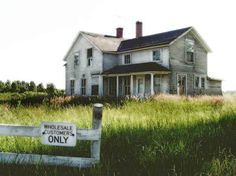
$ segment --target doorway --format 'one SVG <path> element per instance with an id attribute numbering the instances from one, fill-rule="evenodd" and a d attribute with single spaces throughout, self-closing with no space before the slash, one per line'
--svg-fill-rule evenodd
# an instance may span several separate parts
<path id="1" fill-rule="evenodd" d="M 177 77 L 177 94 L 180 95 L 186 95 L 187 91 L 186 93 L 187 81 L 187 75 L 185 74 L 178 74 Z"/>

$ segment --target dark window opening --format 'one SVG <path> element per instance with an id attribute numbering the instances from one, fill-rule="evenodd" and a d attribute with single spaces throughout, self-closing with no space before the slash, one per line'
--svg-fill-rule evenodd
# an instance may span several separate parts
<path id="1" fill-rule="evenodd" d="M 90 93 L 94 96 L 97 96 L 98 94 L 99 86 L 97 85 L 92 85 L 92 93 Z"/>
<path id="2" fill-rule="evenodd" d="M 87 62 L 88 60 L 87 65 L 90 66 L 91 64 L 92 59 L 93 55 L 93 51 L 92 48 L 88 48 L 90 49 L 87 49 Z"/>
<path id="3" fill-rule="evenodd" d="M 81 95 L 86 95 L 86 79 L 81 79 Z"/>
<path id="4" fill-rule="evenodd" d="M 205 78 L 203 76 L 201 79 L 201 88 L 205 88 Z"/>
<path id="5" fill-rule="evenodd" d="M 75 81 L 74 80 L 70 80 L 70 95 L 74 95 L 75 83 Z"/>
<path id="6" fill-rule="evenodd" d="M 160 61 L 160 50 L 155 50 L 157 51 L 153 51 L 153 61 Z"/>

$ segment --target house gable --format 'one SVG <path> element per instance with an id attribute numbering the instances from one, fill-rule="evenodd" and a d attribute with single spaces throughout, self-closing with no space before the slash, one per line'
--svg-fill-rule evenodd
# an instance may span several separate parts
<path id="1" fill-rule="evenodd" d="M 174 43 L 185 36 L 189 34 L 194 37 L 194 39 L 198 41 L 200 45 L 204 48 L 206 52 L 211 52 L 211 50 L 209 46 L 208 45 L 200 35 L 195 29 L 194 27 L 190 27 L 189 29 L 180 35 L 175 39 L 171 42 L 170 41 L 169 45 L 175 44 Z"/>
<path id="2" fill-rule="evenodd" d="M 72 44 L 68 51 L 64 57 L 64 59 L 62 60 L 67 61 L 68 57 L 72 54 L 77 47 L 76 47 L 81 39 L 82 38 L 86 39 L 87 41 L 88 42 L 99 51 L 101 52 L 100 48 L 98 48 L 91 40 L 90 41 L 88 37 L 85 37 L 87 36 L 82 33 L 84 32 L 79 32 L 78 34 L 72 43 Z"/>

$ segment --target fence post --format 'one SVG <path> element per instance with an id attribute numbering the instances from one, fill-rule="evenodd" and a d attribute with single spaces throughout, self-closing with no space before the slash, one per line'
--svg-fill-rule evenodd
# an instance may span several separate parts
<path id="1" fill-rule="evenodd" d="M 91 149 L 91 157 L 98 161 L 100 160 L 100 153 L 101 137 L 102 121 L 102 110 L 103 106 L 104 105 L 97 103 L 93 105 L 93 112 L 92 127 L 93 129 L 97 129 L 99 132 L 99 140 L 93 141 L 92 140 Z"/>

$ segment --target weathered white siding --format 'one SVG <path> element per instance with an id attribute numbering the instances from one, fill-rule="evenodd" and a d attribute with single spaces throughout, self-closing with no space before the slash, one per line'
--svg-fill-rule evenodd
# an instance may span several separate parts
<path id="1" fill-rule="evenodd" d="M 119 64 L 118 63 L 119 59 L 118 61 L 119 56 L 116 54 L 110 54 L 104 53 L 103 56 L 103 67 L 104 71 L 110 69 L 115 66 Z"/>
<path id="2" fill-rule="evenodd" d="M 207 77 L 207 52 L 201 45 L 191 34 L 188 34 L 179 39 L 168 48 L 170 48 L 169 53 L 170 51 L 170 67 L 171 71 L 170 86 L 170 93 L 177 94 L 177 75 L 179 74 L 183 74 L 187 76 L 187 95 L 193 95 L 195 91 L 193 86 L 194 84 L 194 75 L 196 74 L 201 75 L 205 77 Z M 194 63 L 187 63 L 186 60 L 185 39 L 188 38 L 194 39 L 195 44 L 194 45 Z"/>
<path id="3" fill-rule="evenodd" d="M 103 60 L 102 62 L 103 57 L 102 52 L 91 44 L 89 41 L 82 36 L 80 36 L 70 52 L 67 58 L 66 75 L 66 92 L 69 96 L 70 92 L 70 80 L 73 79 L 75 80 L 75 94 L 80 96 L 81 92 L 81 79 L 84 78 L 86 79 L 86 95 L 91 95 L 91 90 L 92 80 L 96 80 L 91 78 L 95 76 L 92 75 L 100 74 L 103 70 Z M 88 66 L 87 62 L 87 49 L 90 49 L 88 48 L 93 48 L 93 56 L 92 61 L 90 66 Z M 74 65 L 74 55 L 77 51 L 78 52 L 80 53 L 78 65 Z"/>
<path id="4" fill-rule="evenodd" d="M 169 68 L 169 48 L 167 47 L 163 47 L 165 48 L 161 48 L 149 49 L 140 51 L 136 51 L 128 53 L 122 54 L 119 55 L 119 65 L 125 64 L 124 63 L 124 55 L 129 54 L 131 54 L 131 64 L 135 64 L 149 62 L 153 62 L 153 51 L 160 49 L 161 55 L 161 59 L 158 63 L 168 68 Z"/>

